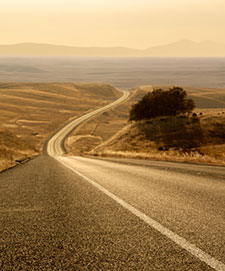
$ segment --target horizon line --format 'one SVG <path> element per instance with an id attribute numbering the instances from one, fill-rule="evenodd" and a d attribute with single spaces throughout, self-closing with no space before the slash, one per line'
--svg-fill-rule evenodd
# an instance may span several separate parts
<path id="1" fill-rule="evenodd" d="M 151 45 L 148 47 L 142 48 L 138 48 L 127 46 L 84 46 L 76 45 L 58 44 L 46 42 L 32 42 L 28 41 L 24 42 L 18 42 L 14 43 L 0 44 L 0 46 L 6 46 L 25 45 L 45 45 L 61 47 L 80 48 L 100 48 L 104 49 L 117 48 L 131 49 L 134 50 L 143 51 L 148 49 L 151 48 L 163 46 L 170 45 L 183 42 L 189 42 L 197 44 L 208 43 L 212 43 L 218 45 L 224 45 L 225 47 L 225 43 L 213 41 L 212 40 L 196 41 L 195 41 L 191 39 L 181 39 L 173 42 L 161 43 L 157 45 Z"/>

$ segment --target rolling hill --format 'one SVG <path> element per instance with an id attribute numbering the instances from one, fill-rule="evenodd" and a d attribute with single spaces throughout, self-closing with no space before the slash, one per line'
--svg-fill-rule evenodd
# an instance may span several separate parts
<path id="1" fill-rule="evenodd" d="M 147 56 L 182 57 L 204 57 L 202 56 L 210 57 L 225 56 L 225 45 L 209 41 L 201 42 L 196 42 L 188 40 L 182 40 L 174 43 L 158 46 L 152 47 L 143 50 L 123 47 L 75 47 L 71 46 L 55 45 L 40 43 L 24 43 L 8 45 L 0 45 L 0 56 Z"/>

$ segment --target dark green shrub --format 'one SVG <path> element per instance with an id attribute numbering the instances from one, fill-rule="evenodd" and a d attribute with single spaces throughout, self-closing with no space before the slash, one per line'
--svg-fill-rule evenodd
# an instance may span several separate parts
<path id="1" fill-rule="evenodd" d="M 178 87 L 174 87 L 167 91 L 160 89 L 153 90 L 153 91 L 146 94 L 142 99 L 132 106 L 130 113 L 129 120 L 136 120 L 134 121 L 152 119 L 152 118 L 164 116 L 176 116 L 182 114 L 190 114 L 195 107 L 193 99 L 186 99 L 187 94 L 182 88 Z"/>

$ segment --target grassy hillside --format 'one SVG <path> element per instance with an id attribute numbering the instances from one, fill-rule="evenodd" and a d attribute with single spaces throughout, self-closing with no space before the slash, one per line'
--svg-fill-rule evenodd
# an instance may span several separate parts
<path id="1" fill-rule="evenodd" d="M 132 104 L 138 101 L 143 95 L 147 93 L 151 87 L 148 87 L 147 90 L 140 88 L 135 89 L 131 90 L 131 98 L 122 104 L 117 107 L 106 112 L 90 120 L 85 122 L 78 127 L 70 136 L 66 141 L 66 147 L 69 153 L 75 155 L 82 155 L 90 151 L 97 146 L 113 136 L 113 135 L 119 131 L 125 126 L 126 126 L 129 114 L 129 110 Z"/>
<path id="2" fill-rule="evenodd" d="M 225 141 L 223 133 L 225 126 L 225 110 L 223 104 L 225 100 L 225 90 L 219 89 L 185 88 L 189 97 L 194 99 L 197 107 L 195 111 L 200 119 L 176 118 L 169 119 L 165 118 L 159 119 L 149 122 L 142 122 L 135 124 L 129 124 L 127 122 L 131 105 L 143 97 L 145 93 L 152 90 L 153 86 L 142 86 L 132 90 L 133 95 L 131 99 L 122 105 L 87 122 L 80 126 L 71 136 L 67 141 L 67 147 L 70 153 L 78 155 L 88 154 L 95 155 L 134 157 L 188 161 L 195 161 L 200 160 L 204 162 L 207 161 L 219 163 L 224 160 L 223 154 L 225 149 Z M 161 87 L 166 90 L 169 86 L 154 86 L 154 88 Z"/>
<path id="3" fill-rule="evenodd" d="M 95 148 L 91 152 L 92 155 L 108 156 L 114 156 L 134 158 L 142 158 L 146 159 L 150 158 L 154 159 L 178 161 L 206 162 L 210 163 L 225 164 L 225 114 L 216 115 L 211 115 L 196 117 L 182 117 L 159 118 L 149 121 L 142 121 L 128 125 L 111 138 Z"/>
<path id="4" fill-rule="evenodd" d="M 92 83 L 45 83 L 41 84 L 37 83 L 0 83 L 0 170 L 16 164 L 15 160 L 19 160 L 36 155 L 42 151 L 44 143 L 50 135 L 54 134 L 58 129 L 72 118 L 77 117 L 92 109 L 100 107 L 116 99 L 121 94 L 115 90 L 111 85 Z"/>
<path id="5" fill-rule="evenodd" d="M 183 88 L 185 89 L 189 97 L 193 99 L 197 108 L 202 109 L 207 108 L 205 109 L 212 108 L 225 108 L 225 89 L 211 88 L 206 88 L 188 87 Z M 170 86 L 154 86 L 154 88 L 161 88 L 166 90 L 170 88 Z M 147 89 L 147 86 L 143 88 Z"/>
<path id="6" fill-rule="evenodd" d="M 201 153 L 205 154 L 204 159 L 223 159 L 224 147 L 225 142 L 223 137 L 224 125 L 224 114 L 225 90 L 218 89 L 185 88 L 189 96 L 195 99 L 197 107 L 195 111 L 199 115 L 201 111 L 200 123 L 192 123 L 184 129 L 189 120 L 158 120 L 153 123 L 128 124 L 127 122 L 131 105 L 136 102 L 148 92 L 152 90 L 153 86 L 142 86 L 132 90 L 132 98 L 119 106 L 84 123 L 76 129 L 66 141 L 66 146 L 70 154 L 81 155 L 85 154 L 106 155 L 128 155 L 136 157 L 150 157 L 162 159 L 174 159 L 176 155 L 180 160 L 188 158 L 185 156 L 196 155 L 203 159 Z M 108 84 L 86 83 L 0 83 L 0 170 L 12 166 L 40 153 L 47 138 L 70 120 L 80 116 L 86 112 L 110 102 L 121 95 L 117 90 Z M 194 138 L 194 143 L 199 142 L 199 136 L 203 134 L 205 139 L 204 144 L 196 145 L 190 145 L 190 137 L 193 142 L 193 131 L 198 137 Z M 178 128 L 182 131 L 186 131 L 187 134 L 182 143 L 175 145 L 176 137 L 181 138 Z M 156 132 L 160 128 L 164 135 L 160 137 Z M 171 126 L 176 128 L 174 132 L 169 130 Z M 181 150 L 186 143 L 186 152 Z M 161 148 L 170 150 L 157 150 Z M 162 88 L 170 88 L 166 86 Z"/>

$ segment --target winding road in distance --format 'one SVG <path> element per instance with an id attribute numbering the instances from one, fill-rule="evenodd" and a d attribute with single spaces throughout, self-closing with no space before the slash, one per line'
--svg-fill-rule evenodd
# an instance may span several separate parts
<path id="1" fill-rule="evenodd" d="M 49 141 L 47 145 L 47 153 L 51 156 L 59 156 L 65 153 L 64 145 L 64 141 L 67 136 L 79 125 L 84 121 L 93 117 L 94 116 L 104 112 L 120 104 L 125 101 L 129 97 L 130 93 L 129 91 L 121 91 L 123 94 L 120 98 L 113 102 L 103 107 L 90 112 L 77 119 L 76 119 L 69 123 L 63 128 L 54 135 Z"/>
<path id="2" fill-rule="evenodd" d="M 128 93 L 124 92 L 123 96 L 113 104 L 89 113 L 67 125 L 49 140 L 47 148 L 48 156 L 44 155 L 29 162 L 0 174 L 0 270 L 97 270 L 148 271 L 154 270 L 177 271 L 194 270 L 199 271 L 212 270 L 225 271 L 225 167 L 195 165 L 179 163 L 133 160 L 111 158 L 106 159 L 66 156 L 64 152 L 63 143 L 66 136 L 78 125 L 83 121 L 118 104 L 128 98 Z"/>

